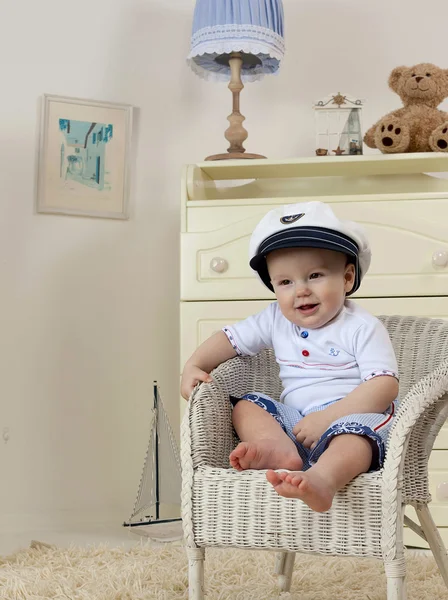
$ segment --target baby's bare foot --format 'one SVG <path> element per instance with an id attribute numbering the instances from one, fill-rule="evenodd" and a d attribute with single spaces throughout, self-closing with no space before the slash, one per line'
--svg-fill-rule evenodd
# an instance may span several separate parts
<path id="1" fill-rule="evenodd" d="M 324 512 L 330 509 L 336 490 L 332 488 L 330 484 L 311 468 L 311 469 L 305 472 L 301 471 L 297 472 L 276 472 L 270 469 L 266 475 L 267 479 L 273 486 L 279 495 L 289 498 L 296 498 L 300 499 L 304 502 L 313 510 L 317 512 Z"/>
<path id="2" fill-rule="evenodd" d="M 280 469 L 282 468 L 296 471 L 302 468 L 303 463 L 297 451 L 294 447 L 282 447 L 277 440 L 260 440 L 256 442 L 241 442 L 231 453 L 229 459 L 231 466 L 240 471 L 248 469 Z"/>

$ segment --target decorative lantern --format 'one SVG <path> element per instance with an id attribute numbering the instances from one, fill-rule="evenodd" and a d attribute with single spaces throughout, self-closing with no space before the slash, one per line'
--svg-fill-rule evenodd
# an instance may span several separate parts
<path id="1" fill-rule="evenodd" d="M 314 105 L 316 128 L 316 155 L 320 156 L 333 155 L 362 155 L 362 125 L 361 115 L 363 104 L 362 100 L 338 93 L 329 96 L 319 101 Z"/>

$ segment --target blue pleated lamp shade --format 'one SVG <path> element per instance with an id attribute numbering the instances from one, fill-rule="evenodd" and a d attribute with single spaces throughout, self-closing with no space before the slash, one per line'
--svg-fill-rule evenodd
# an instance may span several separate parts
<path id="1" fill-rule="evenodd" d="M 284 55 L 283 9 L 282 0 L 196 0 L 190 53 L 187 60 L 194 72 L 206 79 L 230 80 L 230 66 L 216 61 L 216 57 L 234 52 L 239 52 L 249 55 L 254 55 L 258 58 L 256 65 L 244 62 L 242 68 L 242 81 L 251 81 L 276 72 Z"/>

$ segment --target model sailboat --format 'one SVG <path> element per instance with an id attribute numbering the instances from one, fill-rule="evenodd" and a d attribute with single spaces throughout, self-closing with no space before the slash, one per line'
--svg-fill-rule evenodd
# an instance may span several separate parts
<path id="1" fill-rule="evenodd" d="M 153 393 L 153 404 L 150 436 L 145 457 L 136 500 L 130 518 L 122 525 L 132 528 L 133 532 L 155 539 L 178 539 L 182 536 L 181 521 L 179 517 L 181 473 L 179 450 L 160 395 L 157 382 L 154 382 Z"/>

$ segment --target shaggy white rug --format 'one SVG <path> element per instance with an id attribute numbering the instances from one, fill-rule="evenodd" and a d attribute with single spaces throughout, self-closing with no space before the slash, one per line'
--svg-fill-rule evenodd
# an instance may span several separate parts
<path id="1" fill-rule="evenodd" d="M 33 541 L 30 548 L 0 561 L 0 599 L 10 600 L 184 600 L 188 597 L 187 562 L 184 549 L 179 546 L 154 547 L 147 544 L 137 546 L 130 550 L 102 547 L 60 549 Z M 272 600 L 276 598 L 295 600 L 386 600 L 384 571 L 380 562 L 368 559 L 334 558 L 305 555 L 297 555 L 291 593 L 279 593 L 273 572 L 275 553 L 232 550 L 209 549 L 206 554 L 206 582 L 207 600 Z M 431 557 L 423 556 L 408 556 L 408 600 L 448 600 L 448 592 Z"/>

